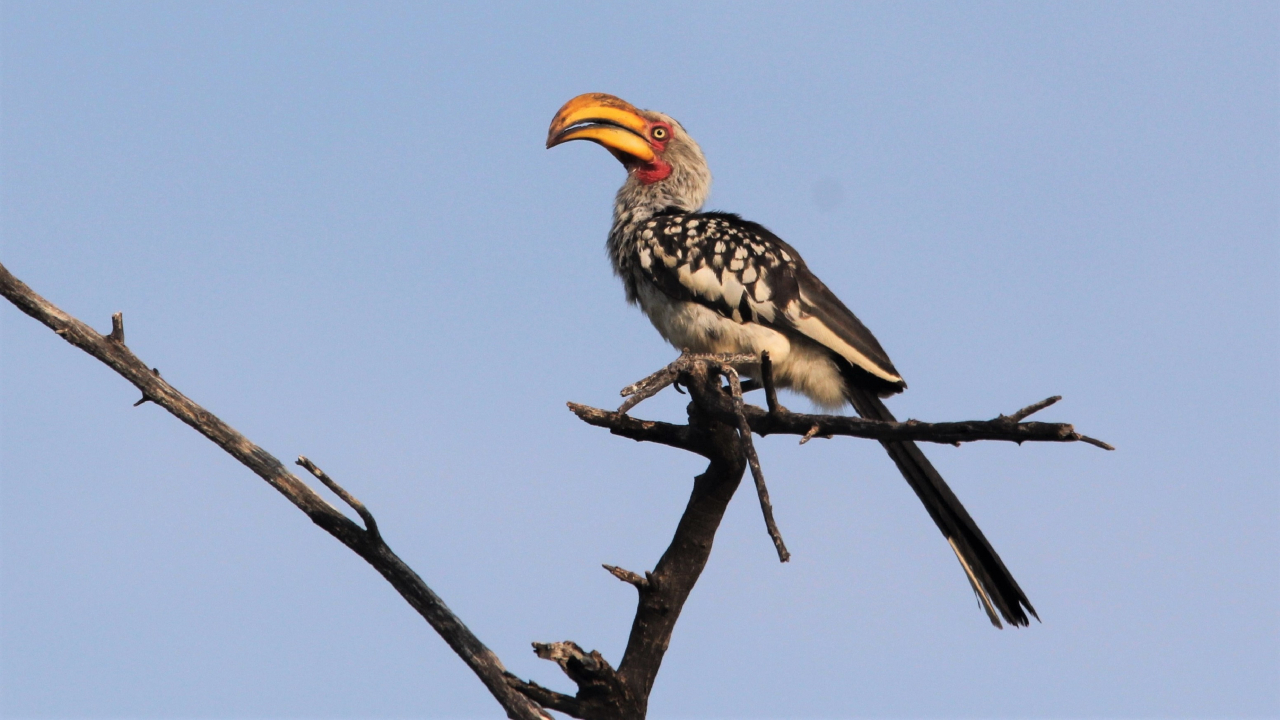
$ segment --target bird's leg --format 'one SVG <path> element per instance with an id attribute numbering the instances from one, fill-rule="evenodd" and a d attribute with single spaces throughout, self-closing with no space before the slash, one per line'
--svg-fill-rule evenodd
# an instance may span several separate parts
<path id="1" fill-rule="evenodd" d="M 710 361 L 718 366 L 732 369 L 734 364 L 741 364 L 753 362 L 757 358 L 751 355 L 730 353 L 720 354 L 695 354 L 685 350 L 677 359 L 662 369 L 637 382 L 622 389 L 621 395 L 627 399 L 616 412 L 625 413 L 644 400 L 655 395 L 664 388 L 677 382 L 681 373 L 687 370 L 693 363 Z"/>

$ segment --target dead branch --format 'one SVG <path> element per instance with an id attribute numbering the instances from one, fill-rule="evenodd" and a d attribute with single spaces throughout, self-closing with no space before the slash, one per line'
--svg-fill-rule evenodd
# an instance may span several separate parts
<path id="1" fill-rule="evenodd" d="M 604 564 L 603 568 L 619 579 L 632 585 L 639 589 L 643 590 L 649 583 L 649 579 L 631 571 L 615 566 Z"/>
<path id="2" fill-rule="evenodd" d="M 372 512 L 304 456 L 297 461 L 355 511 L 365 523 L 363 529 L 290 473 L 278 460 L 173 388 L 125 347 L 122 315 L 114 315 L 112 334 L 104 336 L 45 301 L 0 266 L 0 293 L 22 310 L 124 376 L 142 392 L 143 401 L 153 401 L 210 439 L 277 489 L 314 521 L 376 568 L 469 665 L 512 718 L 548 718 L 543 707 L 588 720 L 643 720 L 649 695 L 683 607 L 706 564 L 722 517 L 748 466 L 752 471 L 766 524 L 781 560 L 788 557 L 776 525 L 752 435 L 789 434 L 803 438 L 845 436 L 887 441 L 920 441 L 955 444 L 987 439 L 1014 442 L 1083 442 L 1112 450 L 1110 445 L 1077 433 L 1070 424 L 1027 422 L 1025 418 L 1059 400 L 1053 397 L 991 420 L 940 423 L 875 421 L 856 417 L 793 413 L 778 404 L 768 355 L 758 358 L 767 409 L 745 404 L 735 364 L 757 362 L 755 356 L 715 356 L 684 354 L 676 361 L 623 391 L 628 400 L 615 412 L 569 402 L 569 407 L 580 419 L 624 437 L 676 447 L 708 458 L 707 470 L 695 478 L 691 495 L 670 544 L 652 571 L 639 574 L 606 564 L 604 569 L 637 589 L 638 605 L 623 658 L 614 669 L 597 650 L 588 652 L 572 642 L 534 643 L 537 656 L 556 662 L 579 689 L 572 697 L 507 673 L 500 662 L 384 542 Z M 626 412 L 669 385 L 688 388 L 687 425 L 635 419 Z"/>
<path id="3" fill-rule="evenodd" d="M 305 468 L 335 494 L 351 507 L 361 517 L 365 524 L 365 529 L 371 540 L 381 543 L 381 538 L 375 518 L 360 501 L 355 498 L 307 458 L 300 455 L 295 464 Z"/>
<path id="4" fill-rule="evenodd" d="M 779 411 L 780 405 L 777 398 L 776 389 L 774 383 L 772 362 L 769 352 L 766 350 L 761 352 L 760 356 L 761 376 L 761 382 L 762 386 L 765 391 L 766 401 L 766 405 L 768 412 L 775 413 Z"/>
<path id="5" fill-rule="evenodd" d="M 1027 422 L 1023 419 L 1059 400 L 1056 396 L 991 420 L 941 423 L 875 421 L 854 417 L 793 413 L 778 404 L 768 355 L 759 359 L 768 410 L 743 403 L 742 386 L 731 364 L 755 361 L 752 357 L 683 354 L 673 363 L 621 391 L 629 399 L 615 412 L 569 402 L 569 407 L 581 420 L 626 438 L 676 447 L 710 459 L 706 472 L 696 478 L 693 492 L 671 543 L 653 571 L 641 575 L 609 565 L 603 566 L 612 574 L 638 588 L 639 604 L 624 657 L 615 672 L 595 651 L 587 653 L 571 642 L 536 645 L 538 656 L 556 661 L 580 689 L 574 698 L 513 678 L 513 685 L 547 707 L 581 718 L 643 718 L 652 686 L 682 608 L 707 561 L 719 522 L 748 465 L 754 470 L 766 523 L 781 557 L 785 551 L 772 520 L 772 511 L 750 435 L 795 434 L 804 442 L 813 437 L 849 436 L 878 440 L 907 440 L 954 444 L 984 440 L 1055 442 L 1084 442 L 1111 449 L 1105 444 L 1077 433 L 1070 424 Z M 640 420 L 626 412 L 669 385 L 687 387 L 690 397 L 687 425 Z M 729 389 L 720 388 L 720 377 L 728 378 Z"/>
<path id="6" fill-rule="evenodd" d="M 751 355 L 731 354 L 714 355 L 689 353 L 686 349 L 674 362 L 645 378 L 622 389 L 620 394 L 628 399 L 618 408 L 617 412 L 624 414 L 644 400 L 655 395 L 667 386 L 677 383 L 681 374 L 685 372 L 698 363 L 709 361 L 714 362 L 721 366 L 726 366 L 730 363 L 755 362 L 757 358 Z"/>
<path id="7" fill-rule="evenodd" d="M 649 695 L 682 609 L 707 562 L 720 521 L 746 470 L 744 444 L 731 398 L 720 388 L 721 368 L 720 358 L 685 358 L 623 391 L 646 397 L 675 382 L 687 388 L 692 400 L 688 407 L 688 426 L 635 420 L 622 412 L 609 412 L 570 403 L 570 408 L 587 423 L 609 427 L 616 435 L 678 447 L 702 455 L 710 461 L 706 471 L 695 479 L 692 493 L 669 546 L 652 571 L 640 574 L 605 565 L 612 574 L 634 586 L 638 592 L 638 606 L 624 655 L 615 670 L 596 652 L 587 653 L 571 642 L 534 645 L 539 656 L 556 661 L 579 689 L 573 698 L 514 678 L 511 684 L 544 706 L 587 720 L 640 720 L 645 717 Z"/>
<path id="8" fill-rule="evenodd" d="M 732 400 L 731 411 L 735 418 L 757 493 L 766 528 L 781 562 L 787 562 L 790 556 L 777 526 L 762 469 L 751 437 L 752 433 L 745 411 L 743 387 L 734 364 L 757 361 L 756 356 L 737 354 L 693 354 L 686 350 L 674 361 L 660 370 L 622 390 L 621 394 L 628 399 L 619 407 L 617 414 L 624 415 L 643 400 L 653 396 L 669 385 L 675 385 L 696 366 L 703 364 L 714 369 L 728 380 Z M 674 446 L 680 441 L 687 441 L 687 435 L 680 432 L 679 426 L 641 421 L 629 422 L 618 420 L 609 426 L 614 432 L 638 440 L 651 440 Z M 772 381 L 772 366 L 766 351 L 759 359 L 765 380 L 763 385 L 770 400 L 770 411 L 777 410 L 776 393 Z M 603 411 L 571 403 L 569 407 L 584 420 L 597 425 Z M 660 433 L 663 439 L 655 439 Z"/>
<path id="9" fill-rule="evenodd" d="M 790 554 L 785 545 L 775 522 L 772 505 L 759 460 L 751 437 L 752 431 L 745 413 L 745 405 L 738 373 L 730 365 L 722 364 L 720 368 L 721 374 L 729 379 L 734 413 L 738 421 L 738 427 L 744 450 L 757 492 L 759 502 L 768 533 L 774 545 L 780 561 L 786 563 L 790 558 Z"/>
<path id="10" fill-rule="evenodd" d="M 45 300 L 0 265 L 0 295 L 71 343 L 110 367 L 140 390 L 144 401 L 151 400 L 205 436 L 275 488 L 314 522 L 367 561 L 405 598 L 476 674 L 512 718 L 542 720 L 550 717 L 525 693 L 510 685 L 502 662 L 461 621 L 410 567 L 405 564 L 382 540 L 371 512 L 304 457 L 298 461 L 352 507 L 366 523 L 362 529 L 285 468 L 278 459 L 258 446 L 230 426 L 179 392 L 143 363 L 125 345 L 122 313 L 117 313 L 112 317 L 113 330 L 105 336 Z"/>
<path id="11" fill-rule="evenodd" d="M 1072 424 L 1018 421 L 1015 417 L 1027 409 L 1006 417 L 1002 415 L 990 420 L 930 423 L 916 420 L 889 422 L 846 416 L 794 413 L 782 408 L 771 412 L 753 405 L 745 405 L 744 410 L 753 432 L 762 436 L 782 434 L 800 435 L 802 443 L 814 437 L 844 436 L 887 441 L 910 441 L 955 444 L 979 441 L 1038 442 L 1082 442 L 1113 451 L 1114 446 L 1076 432 Z M 624 414 L 572 403 L 569 407 L 586 422 L 636 440 L 678 446 L 666 438 L 685 438 L 686 426 L 637 419 Z M 1030 407 L 1038 410 L 1053 403 L 1042 401 Z"/>
<path id="12" fill-rule="evenodd" d="M 656 421 L 639 420 L 621 412 L 614 412 L 570 402 L 566 404 L 570 410 L 586 423 L 609 429 L 613 434 L 639 441 L 650 442 L 666 445 L 705 456 L 705 450 L 693 436 L 689 426 Z"/>
<path id="13" fill-rule="evenodd" d="M 543 707 L 565 713 L 578 718 L 586 717 L 582 702 L 575 697 L 551 690 L 531 681 L 526 681 L 508 672 L 506 678 L 509 685 L 512 689 L 525 695 Z"/>

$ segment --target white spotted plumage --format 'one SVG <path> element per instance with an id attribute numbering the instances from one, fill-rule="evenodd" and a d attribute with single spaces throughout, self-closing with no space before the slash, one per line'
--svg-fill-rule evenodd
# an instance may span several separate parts
<path id="1" fill-rule="evenodd" d="M 608 147 L 627 169 L 627 180 L 617 194 L 607 247 L 614 269 L 623 281 L 628 300 L 638 304 L 663 337 L 679 349 L 715 353 L 771 354 L 778 386 L 789 387 L 828 409 L 851 403 L 860 415 L 880 421 L 894 421 L 893 415 L 878 397 L 901 391 L 906 385 L 872 334 L 808 268 L 795 250 L 763 227 L 729 214 L 699 212 L 707 197 L 712 177 L 699 147 L 676 121 L 663 114 L 640 110 L 611 95 L 587 94 L 569 101 L 557 115 L 548 133 L 548 147 L 573 139 L 590 139 Z M 1027 625 L 1035 610 L 965 509 L 916 444 L 906 441 L 884 441 L 884 447 L 948 541 L 991 622 L 999 628 L 1001 618 L 1015 625 Z M 753 378 L 759 369 L 749 364 L 739 369 Z"/>
<path id="2" fill-rule="evenodd" d="M 728 352 L 758 355 L 764 349 L 771 353 L 778 385 L 795 389 L 825 409 L 835 409 L 847 403 L 848 379 L 830 352 L 882 382 L 881 392 L 897 390 L 904 384 L 874 339 L 858 323 L 851 338 L 847 321 L 844 330 L 829 327 L 822 319 L 842 313 L 852 317 L 833 297 L 814 299 L 805 289 L 826 288 L 810 274 L 799 257 L 765 229 L 728 214 L 664 211 L 645 221 L 641 232 L 610 239 L 618 260 L 617 271 L 629 288 L 629 294 L 640 306 L 662 336 L 677 348 L 698 352 Z M 738 368 L 747 377 L 758 377 L 758 364 L 747 363 Z M 660 258 L 660 266 L 649 258 Z"/>

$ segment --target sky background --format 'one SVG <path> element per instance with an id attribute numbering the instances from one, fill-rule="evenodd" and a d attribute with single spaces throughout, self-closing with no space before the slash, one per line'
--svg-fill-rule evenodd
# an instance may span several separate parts
<path id="1" fill-rule="evenodd" d="M 600 90 L 675 116 L 703 146 L 716 178 L 709 207 L 743 213 L 785 237 L 878 336 L 911 388 L 889 404 L 901 418 L 985 419 L 1058 393 L 1066 399 L 1042 415 L 1118 446 L 989 444 L 926 448 L 1037 607 L 1044 624 L 997 632 L 982 615 L 950 550 L 878 444 L 771 437 L 758 444 L 792 563 L 778 564 L 750 491 L 732 502 L 706 572 L 687 604 L 651 699 L 652 718 L 1273 716 L 1280 712 L 1280 262 L 1280 6 L 1273 3 L 746 4 L 598 3 L 438 7 L 424 3 L 4 3 L 0 87 L 0 261 L 50 301 L 105 332 L 123 310 L 129 347 L 178 388 L 286 462 L 305 453 L 374 510 L 388 542 L 516 673 L 564 691 L 573 686 L 528 643 L 570 639 L 620 660 L 634 608 L 634 591 L 599 568 L 651 569 L 671 536 L 700 459 L 615 437 L 575 420 L 564 401 L 615 407 L 619 389 L 675 357 L 613 279 L 602 248 L 622 168 L 592 143 L 542 148 L 552 114 L 573 95 Z M 0 707 L 4 718 L 502 717 L 482 685 L 380 577 L 249 472 L 153 404 L 135 408 L 136 389 L 6 303 L 0 318 Z M 683 398 L 666 393 L 633 411 L 640 417 L 680 419 Z"/>

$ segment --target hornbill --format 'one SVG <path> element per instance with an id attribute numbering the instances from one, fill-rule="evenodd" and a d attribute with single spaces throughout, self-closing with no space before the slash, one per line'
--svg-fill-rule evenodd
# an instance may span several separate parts
<path id="1" fill-rule="evenodd" d="M 893 422 L 894 417 L 880 399 L 902 391 L 907 385 L 877 340 L 855 315 L 810 271 L 798 252 L 763 226 L 730 213 L 701 211 L 710 189 L 711 175 L 700 147 L 674 119 L 661 113 L 639 109 L 613 95 L 593 93 L 572 98 L 553 118 L 546 143 L 548 148 L 573 140 L 589 140 L 604 146 L 626 167 L 627 177 L 615 199 L 612 227 L 606 245 L 614 270 L 624 284 L 628 302 L 638 304 L 662 336 L 678 349 L 699 353 L 770 353 L 776 385 L 800 392 L 822 408 L 837 409 L 849 402 L 862 417 Z M 1025 626 L 1036 612 L 981 530 L 914 442 L 881 442 L 951 546 L 990 621 L 999 629 L 1001 617 L 1013 626 Z M 759 363 L 736 367 L 745 376 L 759 378 Z"/>

